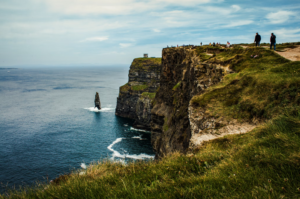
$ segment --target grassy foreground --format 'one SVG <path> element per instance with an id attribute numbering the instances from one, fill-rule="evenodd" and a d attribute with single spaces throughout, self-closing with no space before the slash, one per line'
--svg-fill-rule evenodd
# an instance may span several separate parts
<path id="1" fill-rule="evenodd" d="M 85 176 L 74 173 L 62 180 L 58 184 L 42 185 L 38 187 L 17 192 L 13 191 L 1 196 L 0 198 L 102 198 L 300 198 L 300 118 L 298 114 L 293 116 L 281 116 L 269 122 L 265 125 L 247 134 L 230 136 L 208 142 L 192 154 L 186 156 L 175 153 L 158 162 L 138 162 L 129 164 L 125 166 L 119 163 L 103 162 L 89 167 Z"/>

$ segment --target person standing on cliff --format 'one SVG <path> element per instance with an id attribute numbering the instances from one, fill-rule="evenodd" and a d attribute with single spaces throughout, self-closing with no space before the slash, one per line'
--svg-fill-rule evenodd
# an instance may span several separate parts
<path id="1" fill-rule="evenodd" d="M 254 43 L 256 43 L 256 47 L 259 46 L 260 46 L 261 37 L 257 32 L 255 38 Z"/>
<path id="2" fill-rule="evenodd" d="M 274 50 L 276 50 L 276 36 L 272 33 L 271 32 L 270 43 L 270 48 L 271 50 L 273 45 L 274 46 Z"/>

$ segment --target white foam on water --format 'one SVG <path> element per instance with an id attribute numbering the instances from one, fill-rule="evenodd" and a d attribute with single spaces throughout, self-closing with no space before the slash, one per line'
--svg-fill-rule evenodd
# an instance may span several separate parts
<path id="1" fill-rule="evenodd" d="M 131 138 L 135 139 L 146 140 L 148 139 L 142 138 L 142 135 L 139 136 L 135 136 Z"/>
<path id="2" fill-rule="evenodd" d="M 99 111 L 98 108 L 94 107 L 89 107 L 91 108 L 83 108 L 92 112 L 114 112 L 115 110 L 115 108 L 109 108 L 105 107 L 107 108 L 101 108 Z"/>
<path id="3" fill-rule="evenodd" d="M 112 159 L 112 161 L 115 157 L 119 157 L 121 158 L 125 155 L 122 155 L 117 151 L 111 148 L 115 145 L 115 144 L 121 142 L 123 138 L 117 138 L 112 144 L 107 147 L 109 150 L 113 152 Z"/>
<path id="4" fill-rule="evenodd" d="M 131 127 L 130 130 L 143 132 L 150 133 L 150 131 L 142 130 L 143 129 L 138 129 Z"/>
<path id="5" fill-rule="evenodd" d="M 126 155 L 126 158 L 137 159 L 142 160 L 146 158 L 149 159 L 153 159 L 156 157 L 152 155 L 148 155 L 143 153 L 138 155 L 133 154 L 135 155 Z"/>
<path id="6" fill-rule="evenodd" d="M 125 124 L 123 125 L 127 127 L 128 125 L 129 124 Z"/>
<path id="7" fill-rule="evenodd" d="M 81 163 L 81 168 L 86 169 L 87 169 L 87 167 L 85 163 Z"/>
<path id="8" fill-rule="evenodd" d="M 125 158 L 136 159 L 141 160 L 146 158 L 150 159 L 154 159 L 155 156 L 151 155 L 148 155 L 143 153 L 138 155 L 134 154 L 130 155 L 131 154 L 121 154 L 117 151 L 111 148 L 115 145 L 115 144 L 120 142 L 123 141 L 121 140 L 126 138 L 124 138 L 117 138 L 112 144 L 107 147 L 109 150 L 113 152 L 111 160 L 114 160 L 115 157 L 125 159 Z M 128 152 L 124 150 L 124 149 L 122 150 L 126 152 Z"/>

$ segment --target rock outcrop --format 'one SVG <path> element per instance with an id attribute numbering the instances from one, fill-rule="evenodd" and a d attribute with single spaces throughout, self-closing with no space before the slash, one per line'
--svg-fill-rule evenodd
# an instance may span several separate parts
<path id="1" fill-rule="evenodd" d="M 154 100 L 155 105 L 152 110 L 151 121 L 151 141 L 153 148 L 156 152 L 156 159 L 169 153 L 177 151 L 185 153 L 189 148 L 192 136 L 196 129 L 194 122 L 191 128 L 191 122 L 189 111 L 191 112 L 190 101 L 194 95 L 203 93 L 211 86 L 220 82 L 226 72 L 232 72 L 225 67 L 217 63 L 211 62 L 203 62 L 197 54 L 195 50 L 187 48 L 169 48 L 163 49 L 162 56 L 162 71 L 159 89 Z M 205 124 L 200 122 L 196 124 L 197 127 Z M 212 53 L 219 53 L 219 48 L 218 51 Z"/>
<path id="2" fill-rule="evenodd" d="M 95 107 L 99 108 L 97 109 L 100 110 L 101 108 L 101 104 L 99 94 L 100 93 L 96 92 L 94 103 L 95 103 Z"/>
<path id="3" fill-rule="evenodd" d="M 135 120 L 134 125 L 135 127 L 150 130 L 151 112 L 152 106 L 152 102 L 155 96 L 155 94 L 159 86 L 160 77 L 161 69 L 161 58 L 135 58 L 130 66 L 129 75 L 128 74 L 129 79 L 128 83 L 120 87 L 120 91 L 117 100 L 117 105 L 115 114 L 118 116 L 128 118 Z"/>

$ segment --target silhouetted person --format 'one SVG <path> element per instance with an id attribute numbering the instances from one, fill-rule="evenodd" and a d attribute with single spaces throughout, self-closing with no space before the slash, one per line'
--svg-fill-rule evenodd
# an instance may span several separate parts
<path id="1" fill-rule="evenodd" d="M 276 50 L 276 36 L 272 33 L 271 32 L 270 43 L 270 48 L 271 50 L 273 45 L 274 46 L 274 50 Z"/>
<path id="2" fill-rule="evenodd" d="M 260 46 L 261 37 L 257 32 L 255 38 L 254 42 L 256 43 L 256 47 L 259 46 Z"/>

